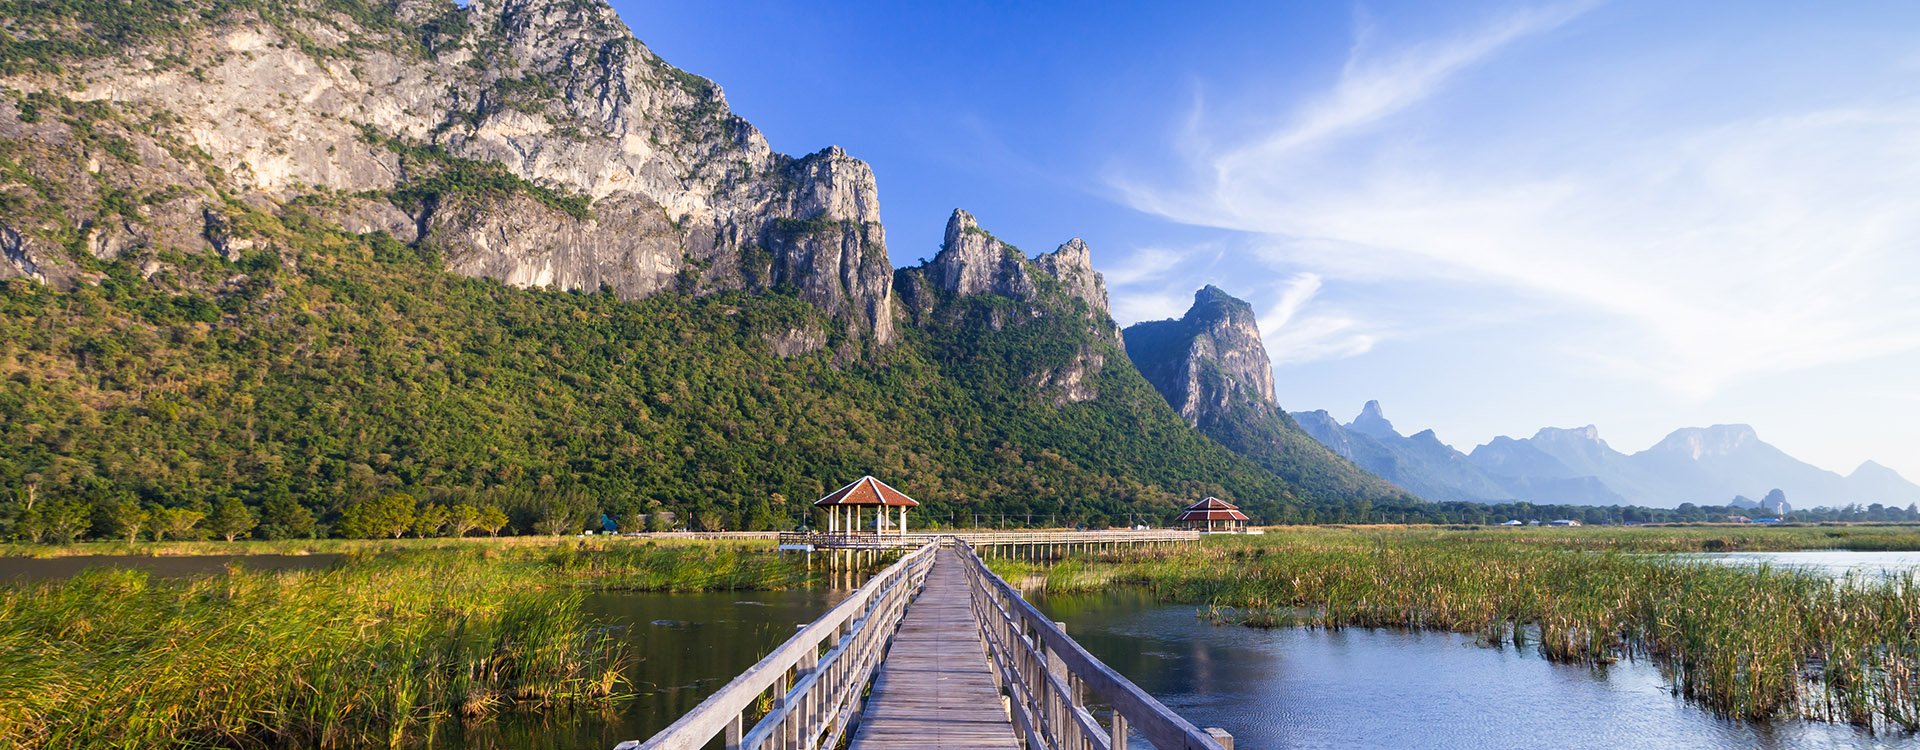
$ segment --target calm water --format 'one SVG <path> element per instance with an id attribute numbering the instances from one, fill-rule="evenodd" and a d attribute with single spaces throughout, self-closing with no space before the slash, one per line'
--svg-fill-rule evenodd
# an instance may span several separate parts
<path id="1" fill-rule="evenodd" d="M 606 593 L 590 595 L 586 603 L 589 614 L 612 624 L 615 634 L 628 641 L 637 660 L 626 672 L 640 697 L 614 710 L 603 712 L 561 712 L 548 716 L 510 716 L 486 726 L 465 729 L 450 721 L 433 744 L 440 748 L 532 748 L 542 750 L 609 748 L 626 739 L 644 739 L 671 723 L 794 634 L 797 625 L 809 622 L 847 594 L 842 590 L 813 589 L 800 591 L 674 594 L 642 593 Z"/>
<path id="2" fill-rule="evenodd" d="M 1875 737 L 1848 727 L 1804 722 L 1753 723 L 1723 720 L 1670 694 L 1653 664 L 1623 663 L 1601 669 L 1551 664 L 1529 649 L 1481 647 L 1462 635 L 1351 629 L 1336 632 L 1291 628 L 1269 630 L 1211 625 L 1194 617 L 1194 607 L 1157 604 L 1144 593 L 1124 590 L 1083 596 L 1033 598 L 1040 608 L 1068 625 L 1068 631 L 1088 650 L 1199 726 L 1219 726 L 1233 733 L 1238 748 L 1658 748 L 1844 748 L 1915 747 L 1910 737 Z"/>
<path id="3" fill-rule="evenodd" d="M 1685 557 L 1735 565 L 1791 567 L 1835 578 L 1844 578 L 1851 574 L 1873 577 L 1885 577 L 1907 573 L 1920 567 L 1920 552 L 1893 552 L 1826 550 L 1809 551 L 1769 552 L 1704 553 Z"/>
<path id="4" fill-rule="evenodd" d="M 159 577 L 179 577 L 224 573 L 230 565 L 238 565 L 248 570 L 263 571 L 325 569 L 340 561 L 341 556 L 336 554 L 315 554 L 311 555 L 250 555 L 160 556 L 117 555 L 38 558 L 0 557 L 0 584 L 67 579 L 88 568 L 111 567 L 146 570 Z"/>

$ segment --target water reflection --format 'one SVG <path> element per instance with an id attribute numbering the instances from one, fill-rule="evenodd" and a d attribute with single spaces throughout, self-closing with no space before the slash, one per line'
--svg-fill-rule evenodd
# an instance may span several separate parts
<path id="1" fill-rule="evenodd" d="M 1680 557 L 1726 564 L 1752 566 L 1767 565 L 1779 568 L 1793 568 L 1837 579 L 1845 578 L 1850 574 L 1872 578 L 1882 578 L 1908 574 L 1920 568 L 1920 552 L 1894 552 L 1827 550 L 1812 551 L 1705 553 L 1685 555 Z"/>
<path id="2" fill-rule="evenodd" d="M 1354 629 L 1333 632 L 1291 628 L 1270 630 L 1214 626 L 1194 617 L 1194 607 L 1157 604 L 1142 592 L 1123 590 L 1084 596 L 1032 598 L 1040 608 L 1068 625 L 1069 632 L 1086 648 L 1197 725 L 1227 728 L 1240 748 L 1667 748 L 1842 748 L 1913 747 L 1910 737 L 1876 737 L 1849 727 L 1796 721 L 1761 724 L 1720 719 L 1670 693 L 1655 665 L 1623 662 L 1601 670 L 1548 663 L 1531 649 L 1489 649 L 1459 635 Z"/>
<path id="3" fill-rule="evenodd" d="M 545 750 L 608 748 L 627 739 L 645 739 L 671 723 L 793 635 L 797 626 L 811 621 L 846 595 L 844 590 L 817 589 L 781 592 L 728 592 L 677 594 L 626 592 L 596 593 L 585 600 L 590 617 L 609 624 L 612 633 L 626 641 L 635 659 L 626 672 L 638 696 L 632 701 L 608 711 L 567 711 L 549 715 L 513 714 L 493 723 L 464 728 L 450 721 L 430 743 L 438 748 L 529 748 Z"/>

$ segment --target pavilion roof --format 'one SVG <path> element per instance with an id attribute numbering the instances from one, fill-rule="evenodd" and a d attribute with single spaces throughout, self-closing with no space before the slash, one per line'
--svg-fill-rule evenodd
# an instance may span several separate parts
<path id="1" fill-rule="evenodd" d="M 1185 508 L 1176 521 L 1205 520 L 1225 520 L 1248 521 L 1248 517 L 1233 504 L 1215 497 L 1210 496 Z"/>
<path id="2" fill-rule="evenodd" d="M 917 507 L 919 503 L 898 490 L 873 477 L 868 475 L 814 502 L 814 506 L 896 506 Z"/>

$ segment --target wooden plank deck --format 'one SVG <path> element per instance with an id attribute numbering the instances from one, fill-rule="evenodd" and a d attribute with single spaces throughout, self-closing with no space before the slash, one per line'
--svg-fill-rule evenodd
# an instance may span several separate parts
<path id="1" fill-rule="evenodd" d="M 1020 748 L 992 676 L 978 626 L 970 610 L 968 587 L 958 549 L 941 548 L 918 599 L 911 605 L 876 676 L 859 725 L 851 741 L 851 750 L 885 750 L 891 748 Z"/>

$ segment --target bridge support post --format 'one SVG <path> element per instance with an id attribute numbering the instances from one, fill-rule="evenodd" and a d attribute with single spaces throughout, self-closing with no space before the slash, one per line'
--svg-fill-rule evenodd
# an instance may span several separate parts
<path id="1" fill-rule="evenodd" d="M 1234 739 L 1230 733 L 1223 729 L 1215 727 L 1209 727 L 1204 730 L 1206 733 L 1220 744 L 1224 750 L 1234 750 Z"/>

